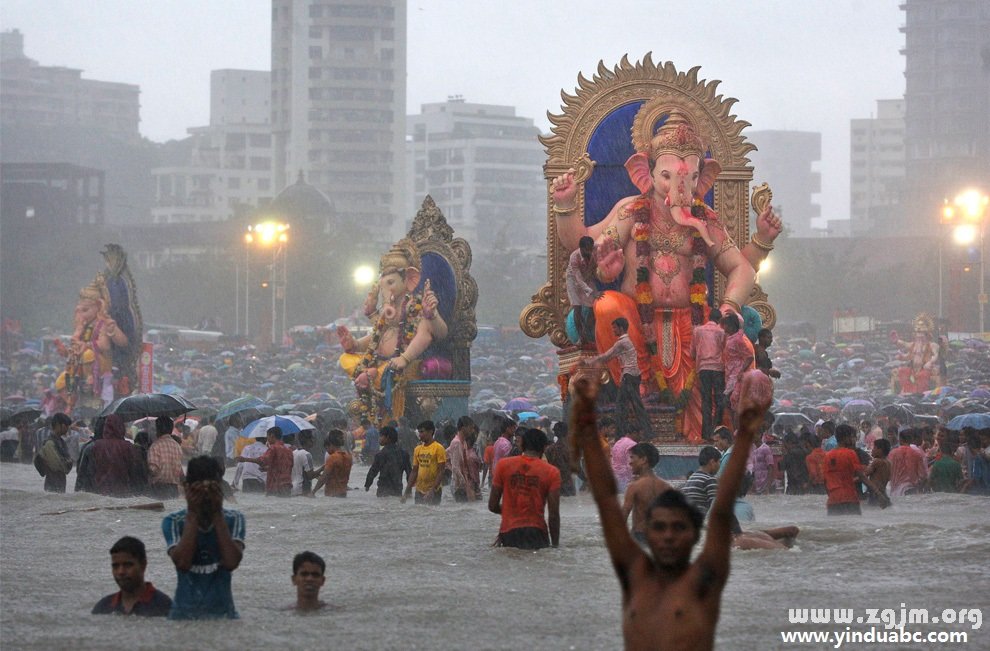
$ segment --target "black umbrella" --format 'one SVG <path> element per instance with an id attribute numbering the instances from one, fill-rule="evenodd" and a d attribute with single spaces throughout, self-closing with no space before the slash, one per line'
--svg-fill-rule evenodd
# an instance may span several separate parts
<path id="1" fill-rule="evenodd" d="M 0 425 L 5 427 L 19 423 L 32 421 L 38 418 L 43 413 L 39 407 L 23 405 L 12 409 L 5 407 L 0 415 L 2 419 L 2 425 Z"/>
<path id="2" fill-rule="evenodd" d="M 196 406 L 181 396 L 157 393 L 149 393 L 147 394 L 137 394 L 117 399 L 109 405 L 98 415 L 102 418 L 114 414 L 118 415 L 125 421 L 133 421 L 141 418 L 162 416 L 175 417 L 195 410 Z"/>

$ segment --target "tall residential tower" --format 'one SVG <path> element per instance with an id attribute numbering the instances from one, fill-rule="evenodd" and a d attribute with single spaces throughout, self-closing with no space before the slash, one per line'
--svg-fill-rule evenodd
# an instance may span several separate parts
<path id="1" fill-rule="evenodd" d="M 402 0 L 272 0 L 272 26 L 271 120 L 274 139 L 274 180 L 276 193 L 296 181 L 300 173 L 332 201 L 342 223 L 361 225 L 384 243 L 400 232 L 404 219 L 406 62 L 406 2 Z"/>

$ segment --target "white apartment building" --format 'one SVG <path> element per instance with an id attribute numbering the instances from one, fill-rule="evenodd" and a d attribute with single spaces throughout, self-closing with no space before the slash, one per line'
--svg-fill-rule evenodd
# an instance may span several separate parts
<path id="1" fill-rule="evenodd" d="M 905 100 L 901 99 L 877 100 L 877 117 L 851 120 L 850 139 L 850 227 L 854 234 L 872 233 L 891 225 L 890 220 L 901 218 L 901 202 L 905 179 Z"/>
<path id="2" fill-rule="evenodd" d="M 152 171 L 155 185 L 156 203 L 152 210 L 152 222 L 158 224 L 225 221 L 246 210 L 267 204 L 273 197 L 272 168 L 272 138 L 270 121 L 270 74 L 264 71 L 226 69 L 211 72 L 211 113 L 209 126 L 188 129 L 193 141 L 191 158 L 187 165 L 156 168 Z"/>
<path id="3" fill-rule="evenodd" d="M 295 182 L 300 173 L 332 202 L 341 223 L 363 225 L 384 244 L 401 234 L 404 221 L 406 63 L 406 1 L 400 0 L 272 0 L 272 71 L 271 110 L 274 141 L 274 183 L 276 192 Z"/>
<path id="4" fill-rule="evenodd" d="M 420 114 L 407 116 L 407 148 L 410 173 L 411 201 L 406 208 L 407 220 L 411 220 L 427 194 L 431 195 L 457 234 L 472 243 L 509 246 L 526 245 L 545 238 L 545 184 L 541 170 L 546 157 L 538 138 L 540 132 L 532 119 L 516 116 L 515 107 L 469 103 L 460 98 L 451 98 L 447 102 L 423 104 Z"/>
<path id="5" fill-rule="evenodd" d="M 768 182 L 773 192 L 773 205 L 779 208 L 790 235 L 794 237 L 814 237 L 818 234 L 815 221 L 822 217 L 819 199 L 821 188 L 821 175 L 818 169 L 821 158 L 821 133 L 815 132 L 781 130 L 747 132 L 747 139 L 759 148 L 748 155 L 754 168 L 754 184 Z"/>

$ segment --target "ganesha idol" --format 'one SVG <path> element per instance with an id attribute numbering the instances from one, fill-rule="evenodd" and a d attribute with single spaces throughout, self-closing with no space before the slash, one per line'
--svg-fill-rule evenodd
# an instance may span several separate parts
<path id="1" fill-rule="evenodd" d="M 78 405 L 84 407 L 99 407 L 111 403 L 115 396 L 113 365 L 113 347 L 126 347 L 130 340 L 108 313 L 104 287 L 99 278 L 81 290 L 74 314 L 74 330 L 69 348 L 66 352 L 68 358 L 65 372 L 57 379 L 56 388 L 64 395 L 69 410 Z M 127 387 L 122 392 L 127 393 Z"/>
<path id="2" fill-rule="evenodd" d="M 894 371 L 891 384 L 898 384 L 901 394 L 922 393 L 931 389 L 933 384 L 938 387 L 944 379 L 940 377 L 940 352 L 938 344 L 933 339 L 934 322 L 930 314 L 922 313 L 914 321 L 914 339 L 907 342 L 898 339 L 896 332 L 892 332 L 892 341 L 902 351 L 897 358 L 905 363 Z"/>
<path id="3" fill-rule="evenodd" d="M 373 321 L 372 332 L 356 340 L 346 327 L 339 327 L 337 333 L 344 351 L 338 362 L 353 380 L 358 396 L 350 410 L 360 417 L 365 417 L 378 425 L 403 415 L 405 408 L 405 388 L 410 381 L 419 378 L 422 357 L 433 342 L 447 338 L 448 327 L 438 309 L 438 300 L 427 279 L 419 290 L 422 272 L 420 255 L 414 242 L 407 238 L 394 245 L 381 259 L 379 281 L 372 289 L 365 304 L 365 314 Z M 445 360 L 425 360 L 431 364 L 438 364 Z"/>
<path id="4" fill-rule="evenodd" d="M 582 235 L 594 238 L 598 281 L 604 286 L 618 281 L 618 289 L 605 291 L 594 304 L 596 347 L 603 353 L 617 341 L 610 324 L 622 316 L 630 323 L 628 334 L 636 348 L 643 384 L 640 390 L 660 403 L 676 407 L 684 416 L 680 427 L 689 441 L 701 440 L 700 400 L 691 350 L 692 328 L 707 321 L 709 310 L 706 272 L 709 261 L 727 278 L 719 310 L 739 314 L 754 287 L 756 267 L 770 250 L 783 225 L 768 205 L 757 217 L 757 231 L 742 249 L 738 248 L 718 216 L 703 200 L 721 170 L 717 161 L 705 158 L 706 146 L 687 119 L 676 110 L 664 111 L 656 98 L 643 104 L 632 125 L 634 153 L 625 164 L 627 174 L 641 194 L 620 198 L 605 218 L 589 226 L 573 215 L 577 212 L 577 187 L 573 170 L 551 181 L 552 208 L 561 242 L 567 251 L 575 250 Z M 621 379 L 618 360 L 609 361 L 609 373 L 617 385 Z M 655 123 L 666 115 L 666 119 L 657 131 L 643 120 Z"/>

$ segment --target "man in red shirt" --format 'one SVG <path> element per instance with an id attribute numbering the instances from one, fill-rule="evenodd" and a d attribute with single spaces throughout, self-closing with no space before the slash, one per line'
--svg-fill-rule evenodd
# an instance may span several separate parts
<path id="1" fill-rule="evenodd" d="M 706 441 L 711 440 L 714 428 L 722 424 L 725 402 L 725 367 L 723 357 L 726 336 L 724 331 L 719 325 L 721 315 L 718 310 L 712 309 L 707 323 L 693 328 L 691 347 L 691 354 L 695 361 L 700 391 L 702 410 L 702 436 Z"/>
<path id="2" fill-rule="evenodd" d="M 548 442 L 545 434 L 540 429 L 527 429 L 523 435 L 521 456 L 503 458 L 496 467 L 488 507 L 491 512 L 501 515 L 501 524 L 497 544 L 524 549 L 539 549 L 549 546 L 558 547 L 560 521 L 559 510 L 561 479 L 559 470 L 541 458 Z M 545 508 L 549 513 L 548 521 L 543 518 Z"/>
<path id="3" fill-rule="evenodd" d="M 857 478 L 873 492 L 882 508 L 889 506 L 889 501 L 883 491 L 878 489 L 866 475 L 855 449 L 856 434 L 854 428 L 845 423 L 836 427 L 836 438 L 838 447 L 826 453 L 824 475 L 827 494 L 827 514 L 832 515 L 861 515 L 861 510 L 858 491 L 855 484 Z"/>
<path id="4" fill-rule="evenodd" d="M 890 496 L 902 496 L 920 490 L 926 484 L 928 477 L 928 470 L 924 453 L 911 446 L 915 441 L 916 430 L 908 429 L 899 434 L 900 445 L 892 450 L 888 456 L 891 468 L 890 491 Z"/>
<path id="5" fill-rule="evenodd" d="M 243 462 L 257 463 L 267 473 L 266 480 L 266 495 L 272 496 L 287 497 L 291 496 L 292 482 L 291 476 L 293 464 L 293 452 L 282 443 L 282 431 L 280 427 L 276 426 L 266 430 L 268 451 L 258 458 L 238 457 L 236 461 Z"/>

